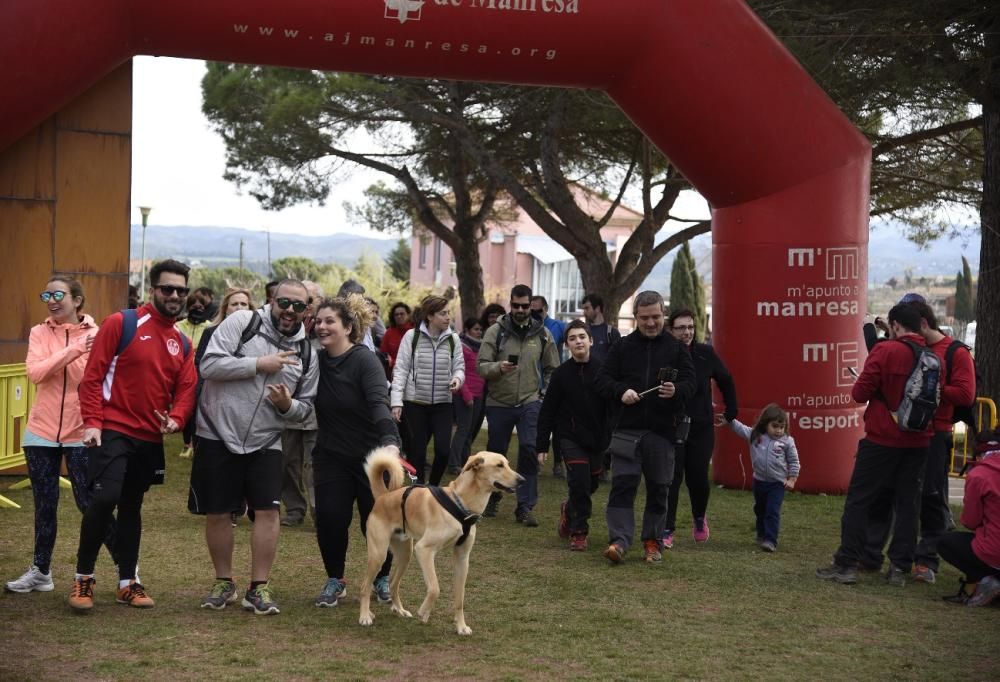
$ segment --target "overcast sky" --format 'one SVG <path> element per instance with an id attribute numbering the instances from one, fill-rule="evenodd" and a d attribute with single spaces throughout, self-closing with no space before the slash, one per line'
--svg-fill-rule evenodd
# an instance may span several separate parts
<path id="1" fill-rule="evenodd" d="M 158 57 L 136 57 L 134 61 L 133 120 L 132 223 L 141 224 L 140 206 L 151 206 L 149 225 L 207 225 L 317 235 L 347 232 L 369 236 L 386 236 L 348 223 L 342 207 L 344 201 L 360 202 L 362 190 L 380 178 L 377 172 L 359 169 L 344 182 L 338 184 L 324 206 L 298 206 L 278 212 L 264 211 L 252 197 L 240 195 L 234 184 L 224 180 L 225 152 L 221 137 L 210 130 L 208 122 L 201 111 L 201 79 L 205 70 L 204 61 Z M 674 212 L 681 217 L 703 219 L 709 217 L 704 202 L 697 194 L 690 194 L 675 206 Z"/>

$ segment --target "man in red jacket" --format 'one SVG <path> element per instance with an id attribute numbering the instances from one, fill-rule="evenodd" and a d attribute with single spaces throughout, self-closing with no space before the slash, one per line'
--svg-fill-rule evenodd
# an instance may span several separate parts
<path id="1" fill-rule="evenodd" d="M 164 468 L 163 435 L 181 430 L 193 412 L 197 379 L 190 344 L 174 326 L 188 292 L 187 282 L 189 267 L 177 261 L 167 260 L 155 264 L 150 271 L 149 301 L 136 310 L 135 329 L 129 328 L 121 311 L 106 318 L 96 336 L 79 391 L 84 428 L 83 443 L 91 448 L 88 481 L 92 493 L 91 502 L 82 519 L 75 580 L 69 603 L 74 610 L 84 611 L 93 608 L 94 568 L 107 524 L 117 506 L 119 583 L 116 601 L 143 609 L 155 605 L 135 576 L 141 536 L 141 508 L 144 495 L 152 483 L 162 483 Z M 120 350 L 120 342 L 134 332 L 130 342 Z"/>
<path id="2" fill-rule="evenodd" d="M 914 352 L 906 343 L 887 341 L 873 347 L 852 390 L 852 398 L 859 403 L 869 402 L 865 414 L 865 437 L 859 444 L 841 522 L 841 543 L 830 566 L 817 569 L 817 578 L 845 584 L 857 583 L 857 567 L 863 556 L 870 509 L 882 489 L 890 488 L 895 491 L 894 501 L 895 517 L 892 540 L 888 552 L 891 564 L 886 577 L 890 584 L 901 585 L 911 570 L 916 543 L 921 484 L 933 427 L 931 423 L 925 432 L 902 431 L 892 416 L 902 399 L 905 386 L 914 365 Z M 927 345 L 920 334 L 921 318 L 915 307 L 899 303 L 889 311 L 889 325 L 894 339 L 904 339 L 921 346 Z"/>

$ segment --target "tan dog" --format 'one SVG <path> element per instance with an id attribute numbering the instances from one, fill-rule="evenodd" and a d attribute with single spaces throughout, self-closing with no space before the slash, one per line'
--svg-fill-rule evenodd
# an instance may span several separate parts
<path id="1" fill-rule="evenodd" d="M 412 617 L 411 613 L 404 609 L 400 599 L 400 583 L 413 551 L 417 556 L 427 589 L 426 596 L 417 613 L 425 624 L 440 593 L 435 567 L 435 555 L 445 547 L 454 546 L 454 618 L 458 635 L 472 634 L 464 619 L 464 596 L 470 553 L 476 539 L 476 525 L 472 524 L 463 544 L 455 544 L 463 537 L 463 526 L 434 496 L 427 487 L 414 487 L 405 500 L 405 532 L 404 527 L 404 507 L 403 468 L 393 448 L 378 448 L 367 457 L 365 467 L 375 499 L 374 507 L 367 521 L 367 543 L 368 559 L 366 573 L 361 585 L 370 585 L 380 569 L 391 545 L 393 561 L 390 577 L 391 611 L 403 617 Z M 441 490 L 472 514 L 481 515 L 492 492 L 499 490 L 511 493 L 524 478 L 510 468 L 506 458 L 500 454 L 482 451 L 471 457 L 458 477 Z M 366 626 L 373 624 L 373 615 L 370 609 L 371 589 L 362 589 L 359 624 Z M 388 471 L 389 483 L 385 484 L 383 476 Z"/>

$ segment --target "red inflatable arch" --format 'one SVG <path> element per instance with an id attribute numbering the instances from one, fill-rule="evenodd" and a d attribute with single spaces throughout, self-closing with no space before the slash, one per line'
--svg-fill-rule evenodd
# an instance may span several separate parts
<path id="1" fill-rule="evenodd" d="M 0 150 L 133 55 L 157 55 L 371 73 L 604 89 L 707 198 L 713 208 L 715 345 L 736 376 L 744 421 L 751 421 L 760 407 L 772 400 L 788 407 L 803 460 L 802 490 L 845 491 L 856 441 L 861 433 L 861 409 L 849 401 L 850 369 L 863 360 L 860 330 L 866 299 L 869 145 L 745 4 L 738 0 L 216 0 L 90 0 L 7 0 L 0 5 L 0 90 L 5 96 L 0 112 Z M 720 440 L 715 459 L 715 479 L 731 487 L 750 484 L 746 446 L 727 433 Z"/>

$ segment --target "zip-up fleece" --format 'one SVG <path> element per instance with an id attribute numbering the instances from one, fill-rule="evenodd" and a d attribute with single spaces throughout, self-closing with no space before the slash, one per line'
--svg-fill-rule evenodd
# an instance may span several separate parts
<path id="1" fill-rule="evenodd" d="M 985 455 L 971 470 L 966 479 L 963 507 L 960 519 L 961 523 L 974 532 L 972 548 L 977 557 L 989 566 L 1000 570 L 1000 451 L 994 451 Z"/>
<path id="2" fill-rule="evenodd" d="M 436 340 L 432 338 L 425 323 L 421 323 L 419 329 L 411 329 L 404 334 L 400 343 L 394 367 L 390 403 L 392 407 L 402 407 L 404 401 L 427 405 L 453 402 L 449 386 L 450 381 L 455 377 L 463 384 L 465 380 L 465 367 L 461 341 L 457 333 L 450 330 L 443 332 Z M 417 347 L 414 355 L 413 346 L 414 334 L 417 338 Z"/>
<path id="3" fill-rule="evenodd" d="M 276 330 L 271 318 L 270 305 L 260 310 L 261 325 L 257 334 L 243 345 L 240 358 L 234 355 L 242 335 L 254 313 L 248 310 L 237 311 L 226 318 L 213 333 L 200 366 L 204 381 L 197 417 L 197 436 L 222 441 L 230 452 L 244 454 L 274 448 L 287 424 L 303 422 L 312 414 L 318 379 L 318 364 L 315 352 L 309 345 L 311 356 L 307 373 L 303 376 L 301 362 L 284 365 L 279 373 L 266 375 L 257 373 L 257 358 L 289 350 L 298 351 L 298 342 L 306 336 L 302 326 L 293 336 L 285 336 Z M 280 413 L 268 398 L 267 384 L 284 384 L 292 395 L 292 404 L 286 413 Z"/>
<path id="4" fill-rule="evenodd" d="M 509 314 L 505 314 L 485 332 L 477 359 L 477 373 L 487 381 L 488 387 L 486 406 L 512 407 L 540 400 L 540 390 L 547 386 L 552 373 L 560 364 L 559 353 L 551 334 L 540 321 L 531 319 L 527 328 L 517 328 Z M 500 363 L 507 360 L 509 355 L 519 355 L 518 368 L 506 375 L 501 372 Z M 502 348 L 497 348 L 497 342 L 502 328 L 503 333 Z"/>
<path id="5" fill-rule="evenodd" d="M 859 403 L 869 402 L 864 415 L 866 438 L 877 445 L 896 448 L 916 448 L 928 446 L 933 432 L 933 423 L 923 432 L 902 431 L 889 411 L 897 409 L 902 399 L 903 392 L 914 363 L 914 354 L 910 347 L 903 342 L 890 340 L 878 343 L 872 348 L 864 364 L 863 369 L 852 389 L 852 398 Z M 923 336 L 907 332 L 904 337 L 921 346 L 926 346 Z"/>
<path id="6" fill-rule="evenodd" d="M 164 316 L 151 304 L 145 304 L 136 311 L 139 323 L 134 338 L 120 356 L 114 357 L 122 334 L 123 320 L 121 312 L 112 314 L 104 320 L 95 339 L 79 389 L 81 412 L 85 428 L 113 430 L 143 441 L 162 443 L 161 424 L 155 412 L 168 410 L 169 415 L 182 430 L 194 411 L 197 377 L 194 366 L 194 351 L 184 354 L 183 334 L 176 329 L 174 320 Z"/>
<path id="7" fill-rule="evenodd" d="M 603 452 L 610 442 L 610 430 L 608 426 L 608 403 L 596 391 L 593 382 L 601 363 L 593 359 L 581 363 L 571 357 L 554 371 L 538 416 L 536 443 L 538 452 L 548 452 L 550 435 L 554 433 L 557 438 L 567 438 L 586 451 Z"/>
<path id="8" fill-rule="evenodd" d="M 30 332 L 26 363 L 28 379 L 36 386 L 36 393 L 27 424 L 27 429 L 45 440 L 62 443 L 77 443 L 82 440 L 84 428 L 80 410 L 78 387 L 83 377 L 87 362 L 85 350 L 87 337 L 99 330 L 91 315 L 82 315 L 79 324 L 56 324 L 50 316 L 41 324 L 34 326 Z"/>
<path id="9" fill-rule="evenodd" d="M 607 359 L 595 378 L 595 383 L 601 395 L 621 408 L 617 428 L 643 430 L 650 430 L 665 437 L 672 438 L 675 430 L 675 419 L 695 393 L 696 374 L 693 360 L 681 343 L 668 333 L 664 332 L 653 338 L 646 337 L 640 330 L 635 330 L 610 348 Z M 649 393 L 632 406 L 621 403 L 622 395 L 630 389 L 640 392 L 659 385 L 658 374 L 661 368 L 671 368 L 678 371 L 675 381 L 675 395 L 669 399 L 660 398 L 656 392 Z"/>
<path id="10" fill-rule="evenodd" d="M 752 428 L 744 424 L 737 419 L 733 419 L 729 423 L 730 428 L 738 435 L 749 442 L 754 479 L 764 482 L 785 482 L 788 478 L 799 477 L 800 465 L 796 446 L 793 438 L 787 434 L 778 439 L 774 439 L 765 432 L 751 441 Z"/>

